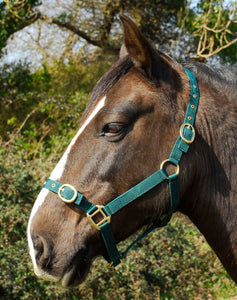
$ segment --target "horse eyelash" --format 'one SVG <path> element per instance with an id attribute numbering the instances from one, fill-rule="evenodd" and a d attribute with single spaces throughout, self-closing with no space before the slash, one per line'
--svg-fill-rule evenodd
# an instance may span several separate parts
<path id="1" fill-rule="evenodd" d="M 104 126 L 102 132 L 101 131 L 100 136 L 110 136 L 108 137 L 115 136 L 121 134 L 124 128 L 126 127 L 125 124 L 124 124 L 117 122 L 113 122 L 109 123 L 105 125 Z M 113 125 L 115 129 L 114 132 L 109 132 L 109 129 L 113 128 L 112 127 Z M 115 127 L 118 127 L 118 129 L 117 131 Z M 111 128 L 108 127 L 112 126 L 111 127 Z"/>

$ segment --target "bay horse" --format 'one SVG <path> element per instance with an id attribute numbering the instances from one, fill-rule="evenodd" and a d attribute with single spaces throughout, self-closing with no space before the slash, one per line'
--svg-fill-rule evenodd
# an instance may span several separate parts
<path id="1" fill-rule="evenodd" d="M 205 237 L 234 281 L 237 282 L 237 207 L 236 160 L 237 154 L 236 137 L 237 133 L 236 74 L 228 69 L 217 70 L 200 63 L 191 63 L 182 65 L 154 48 L 129 17 L 121 16 L 124 29 L 124 43 L 119 60 L 99 81 L 93 90 L 92 95 L 80 123 L 78 131 L 39 194 L 33 207 L 27 229 L 29 249 L 36 275 L 45 279 L 58 282 L 65 287 L 77 285 L 85 279 L 96 256 L 103 255 L 112 266 L 116 266 L 126 254 L 118 251 L 116 244 L 125 239 L 144 226 L 149 226 L 140 239 L 155 228 L 166 225 L 174 212 L 179 211 L 188 216 Z"/>

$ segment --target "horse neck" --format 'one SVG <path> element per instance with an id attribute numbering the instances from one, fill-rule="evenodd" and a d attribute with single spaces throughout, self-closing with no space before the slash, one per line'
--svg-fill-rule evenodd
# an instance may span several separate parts
<path id="1" fill-rule="evenodd" d="M 236 220 L 237 202 L 233 200 L 237 192 L 236 177 L 236 158 L 237 154 L 236 141 L 236 115 L 230 110 L 231 104 L 229 99 L 222 95 L 217 98 L 218 94 L 200 82 L 199 86 L 201 93 L 200 104 L 196 121 L 197 135 L 196 142 L 191 151 L 193 151 L 192 158 L 194 162 L 189 168 L 188 173 L 192 179 L 187 190 L 182 199 L 181 210 L 188 215 L 203 234 L 220 259 L 227 270 L 235 281 L 237 281 L 237 241 Z"/>

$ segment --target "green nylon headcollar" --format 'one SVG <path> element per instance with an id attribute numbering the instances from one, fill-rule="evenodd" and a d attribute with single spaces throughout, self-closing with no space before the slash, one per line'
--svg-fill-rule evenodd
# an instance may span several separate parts
<path id="1" fill-rule="evenodd" d="M 190 84 L 190 100 L 186 112 L 184 122 L 180 128 L 180 134 L 172 150 L 169 158 L 161 163 L 160 169 L 124 193 L 105 205 L 96 205 L 90 202 L 70 184 L 63 184 L 48 178 L 43 186 L 43 187 L 59 195 L 59 198 L 66 203 L 74 203 L 87 214 L 87 217 L 93 227 L 100 231 L 108 254 L 104 256 L 111 266 L 115 266 L 119 264 L 121 259 L 125 257 L 128 252 L 134 244 L 143 238 L 149 233 L 156 228 L 160 228 L 166 225 L 171 218 L 173 212 L 178 208 L 179 202 L 179 185 L 178 181 L 179 167 L 179 162 L 182 156 L 182 154 L 187 152 L 191 143 L 195 140 L 195 135 L 194 124 L 199 101 L 199 91 L 196 79 L 193 73 L 186 68 L 185 71 L 189 78 Z M 122 253 L 118 251 L 115 239 L 110 224 L 111 220 L 111 216 L 133 201 L 140 197 L 158 185 L 165 180 L 169 180 L 170 206 L 169 210 L 167 213 L 154 223 L 142 234 Z M 171 164 L 176 166 L 176 171 L 173 175 L 168 175 L 165 170 L 165 164 Z"/>

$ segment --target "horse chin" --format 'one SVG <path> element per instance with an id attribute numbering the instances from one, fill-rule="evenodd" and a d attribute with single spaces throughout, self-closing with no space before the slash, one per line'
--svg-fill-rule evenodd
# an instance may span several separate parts
<path id="1" fill-rule="evenodd" d="M 66 272 L 62 278 L 60 284 L 61 282 L 62 287 L 69 288 L 67 287 L 72 287 L 76 286 L 80 284 L 84 281 L 88 274 L 90 269 L 90 265 L 87 265 L 86 268 L 78 268 L 77 266 L 73 266 L 70 270 L 71 271 Z"/>
<path id="2" fill-rule="evenodd" d="M 91 266 L 91 259 L 90 261 L 86 255 L 85 257 L 82 253 L 78 253 L 73 259 L 64 275 L 63 275 L 61 280 L 60 282 L 63 287 L 72 287 L 78 285 L 84 281 L 88 274 Z"/>
<path id="3" fill-rule="evenodd" d="M 59 285 L 61 285 L 66 288 L 68 287 L 72 287 L 78 285 L 83 282 L 86 278 L 89 272 L 91 265 L 91 261 L 83 250 L 77 253 L 68 264 L 68 265 L 63 273 L 59 272 L 59 274 L 57 274 L 57 266 L 52 273 L 45 271 L 40 268 L 36 267 L 34 267 L 34 271 L 37 276 L 45 280 L 57 283 Z"/>

